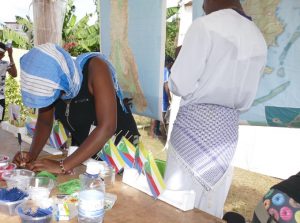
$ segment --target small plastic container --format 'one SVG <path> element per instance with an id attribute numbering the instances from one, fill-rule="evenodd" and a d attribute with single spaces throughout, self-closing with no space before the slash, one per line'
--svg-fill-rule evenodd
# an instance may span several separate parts
<path id="1" fill-rule="evenodd" d="M 39 203 L 35 202 L 31 200 L 28 200 L 16 206 L 15 211 L 16 215 L 17 213 L 21 219 L 21 222 L 24 223 L 50 223 L 52 219 L 53 213 L 53 212 L 52 204 L 49 204 L 49 202 Z M 52 211 L 45 215 L 46 216 L 38 217 L 33 217 L 29 215 L 26 214 L 26 212 L 29 212 L 34 211 L 39 209 L 37 208 L 50 208 L 51 206 L 52 210 Z"/>
<path id="2" fill-rule="evenodd" d="M 10 163 L 5 167 L 0 167 L 0 180 L 3 180 L 2 175 L 4 172 L 8 172 L 7 173 L 11 171 L 16 169 L 17 168 L 16 164 L 12 163 Z"/>
<path id="3" fill-rule="evenodd" d="M 117 199 L 117 195 L 109 193 L 105 193 L 105 197 L 104 206 L 105 211 L 107 211 L 111 209 L 114 205 Z"/>
<path id="4" fill-rule="evenodd" d="M 28 198 L 23 199 L 18 201 L 11 202 L 1 201 L 0 199 L 0 213 L 2 213 L 6 215 L 10 215 L 11 216 L 16 215 L 15 210 L 16 206 L 20 204 L 26 200 Z"/>
<path id="5" fill-rule="evenodd" d="M 4 168 L 8 166 L 9 162 L 9 157 L 5 155 L 0 155 L 0 168 Z"/>
<path id="6" fill-rule="evenodd" d="M 28 192 L 30 199 L 34 200 L 47 199 L 48 199 L 51 191 L 54 188 L 55 184 L 54 180 L 48 177 L 34 177 L 30 179 L 30 180 L 27 192 Z"/>
<path id="7" fill-rule="evenodd" d="M 71 195 L 66 195 L 62 194 L 58 195 L 54 198 L 55 212 L 54 214 L 56 221 L 68 221 L 77 216 L 78 214 L 78 208 L 77 210 L 78 202 L 78 192 L 75 193 Z"/>
<path id="8" fill-rule="evenodd" d="M 104 181 L 105 187 L 107 189 L 108 189 L 114 185 L 115 181 L 115 169 L 111 167 L 106 164 L 102 164 L 102 166 L 100 174 L 99 174 L 103 181 Z"/>
<path id="9" fill-rule="evenodd" d="M 34 172 L 29 170 L 23 169 L 17 169 L 10 171 L 6 171 L 2 174 L 2 178 L 6 181 L 7 187 L 10 188 L 16 187 L 23 190 L 27 190 L 29 186 L 31 178 L 33 178 L 35 174 Z"/>

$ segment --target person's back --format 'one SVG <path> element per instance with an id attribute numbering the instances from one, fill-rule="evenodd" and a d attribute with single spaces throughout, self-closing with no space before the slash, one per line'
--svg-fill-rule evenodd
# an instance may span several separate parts
<path id="1" fill-rule="evenodd" d="M 247 17 L 232 9 L 222 9 L 214 12 L 208 15 L 195 20 L 190 29 L 190 33 L 188 34 L 186 44 L 192 44 L 195 52 L 191 52 L 189 60 L 193 60 L 195 76 L 190 75 L 185 78 L 195 78 L 195 86 L 186 86 L 180 89 L 181 96 L 183 96 L 182 105 L 190 103 L 205 103 L 216 104 L 240 110 L 245 110 L 249 108 L 257 92 L 252 88 L 257 86 L 266 61 L 267 47 L 264 39 L 261 33 L 252 21 Z M 178 72 L 178 67 L 188 70 L 191 70 L 190 63 L 178 63 L 177 60 L 172 69 L 171 82 L 174 76 L 174 72 Z M 198 56 L 193 58 L 193 53 Z M 197 43 L 202 41 L 202 45 Z M 189 40 L 190 36 L 194 38 Z M 184 46 L 181 51 L 185 50 Z"/>
<path id="2" fill-rule="evenodd" d="M 88 77 L 89 73 L 88 66 L 92 58 L 88 59 L 83 67 L 83 78 L 81 87 L 79 92 L 73 99 L 69 101 L 65 101 L 61 99 L 57 100 L 55 105 L 56 109 L 55 113 L 56 119 L 62 122 L 63 126 L 71 133 L 72 137 L 72 146 L 80 146 L 88 136 L 92 128 L 97 125 L 95 107 L 95 103 L 93 95 L 89 92 L 88 85 Z M 126 106 L 126 110 L 122 107 L 122 103 L 117 95 L 116 97 L 117 107 L 117 126 L 115 134 L 116 135 L 115 144 L 117 145 L 123 136 L 129 139 L 135 146 L 138 142 L 139 134 L 136 124 L 131 112 L 129 105 L 123 104 Z"/>
<path id="3" fill-rule="evenodd" d="M 231 164 L 236 149 L 238 138 L 239 114 L 250 107 L 255 97 L 260 77 L 266 63 L 267 47 L 263 36 L 252 21 L 244 12 L 239 0 L 203 0 L 203 9 L 207 15 L 195 20 L 186 34 L 179 54 L 172 68 L 169 83 L 170 91 L 181 98 L 181 104 L 176 117 L 168 145 L 168 154 L 165 177 L 165 181 L 168 189 L 177 190 L 193 189 L 196 194 L 194 207 L 219 217 L 223 216 L 223 208 L 230 186 L 233 168 Z"/>

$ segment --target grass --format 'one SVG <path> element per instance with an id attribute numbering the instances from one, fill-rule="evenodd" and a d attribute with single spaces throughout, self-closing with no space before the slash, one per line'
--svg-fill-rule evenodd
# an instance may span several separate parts
<path id="1" fill-rule="evenodd" d="M 166 144 L 166 139 L 162 137 L 152 137 L 150 133 L 150 131 L 151 119 L 146 117 L 134 115 L 134 117 L 138 126 L 140 134 L 141 134 L 141 140 L 143 143 L 146 149 L 152 152 L 153 156 L 158 159 L 165 160 L 166 160 L 166 151 L 164 150 L 165 142 Z"/>
<path id="2" fill-rule="evenodd" d="M 262 198 L 268 191 L 270 187 L 276 184 L 282 180 L 256 173 L 245 170 L 238 168 L 234 168 L 234 175 L 231 187 L 226 201 L 224 210 L 225 212 L 229 211 L 233 211 L 237 212 L 241 214 L 245 217 L 247 221 L 251 221 L 253 215 L 253 211 L 258 203 Z"/>

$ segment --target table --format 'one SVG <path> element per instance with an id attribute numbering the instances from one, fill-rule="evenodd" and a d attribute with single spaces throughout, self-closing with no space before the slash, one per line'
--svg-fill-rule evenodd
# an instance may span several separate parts
<path id="1" fill-rule="evenodd" d="M 173 207 L 161 201 L 156 200 L 144 193 L 121 182 L 121 176 L 116 176 L 116 182 L 112 188 L 106 189 L 109 192 L 117 195 L 117 200 L 113 208 L 105 214 L 104 223 L 166 223 L 170 222 L 175 223 L 225 223 L 222 220 L 196 209 L 190 211 L 184 212 Z M 0 130 L 0 149 L 1 153 L 9 156 L 12 158 L 15 153 L 18 149 L 17 139 L 11 134 L 1 129 Z M 81 165 L 75 169 L 75 175 L 61 176 L 58 177 L 58 183 L 64 182 L 71 179 L 77 178 L 79 174 L 85 171 L 85 166 Z M 17 223 L 21 221 L 18 216 L 7 216 L 0 213 L 0 222 L 11 223 Z M 74 223 L 78 220 L 75 218 L 68 222 Z M 29 148 L 29 145 L 24 143 L 23 148 Z M 57 190 L 55 189 L 51 194 L 56 194 Z M 47 155 L 44 151 L 41 155 Z M 66 222 L 65 220 L 60 222 Z"/>

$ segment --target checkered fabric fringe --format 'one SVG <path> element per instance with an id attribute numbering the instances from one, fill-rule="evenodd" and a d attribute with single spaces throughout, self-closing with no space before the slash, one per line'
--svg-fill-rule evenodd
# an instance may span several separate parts
<path id="1" fill-rule="evenodd" d="M 238 138 L 238 126 L 239 114 L 237 110 L 217 105 L 207 104 L 192 104 L 180 108 L 173 126 L 170 142 L 174 149 L 172 151 L 179 162 L 207 191 L 211 190 L 224 175 L 226 172 L 233 158 Z"/>

